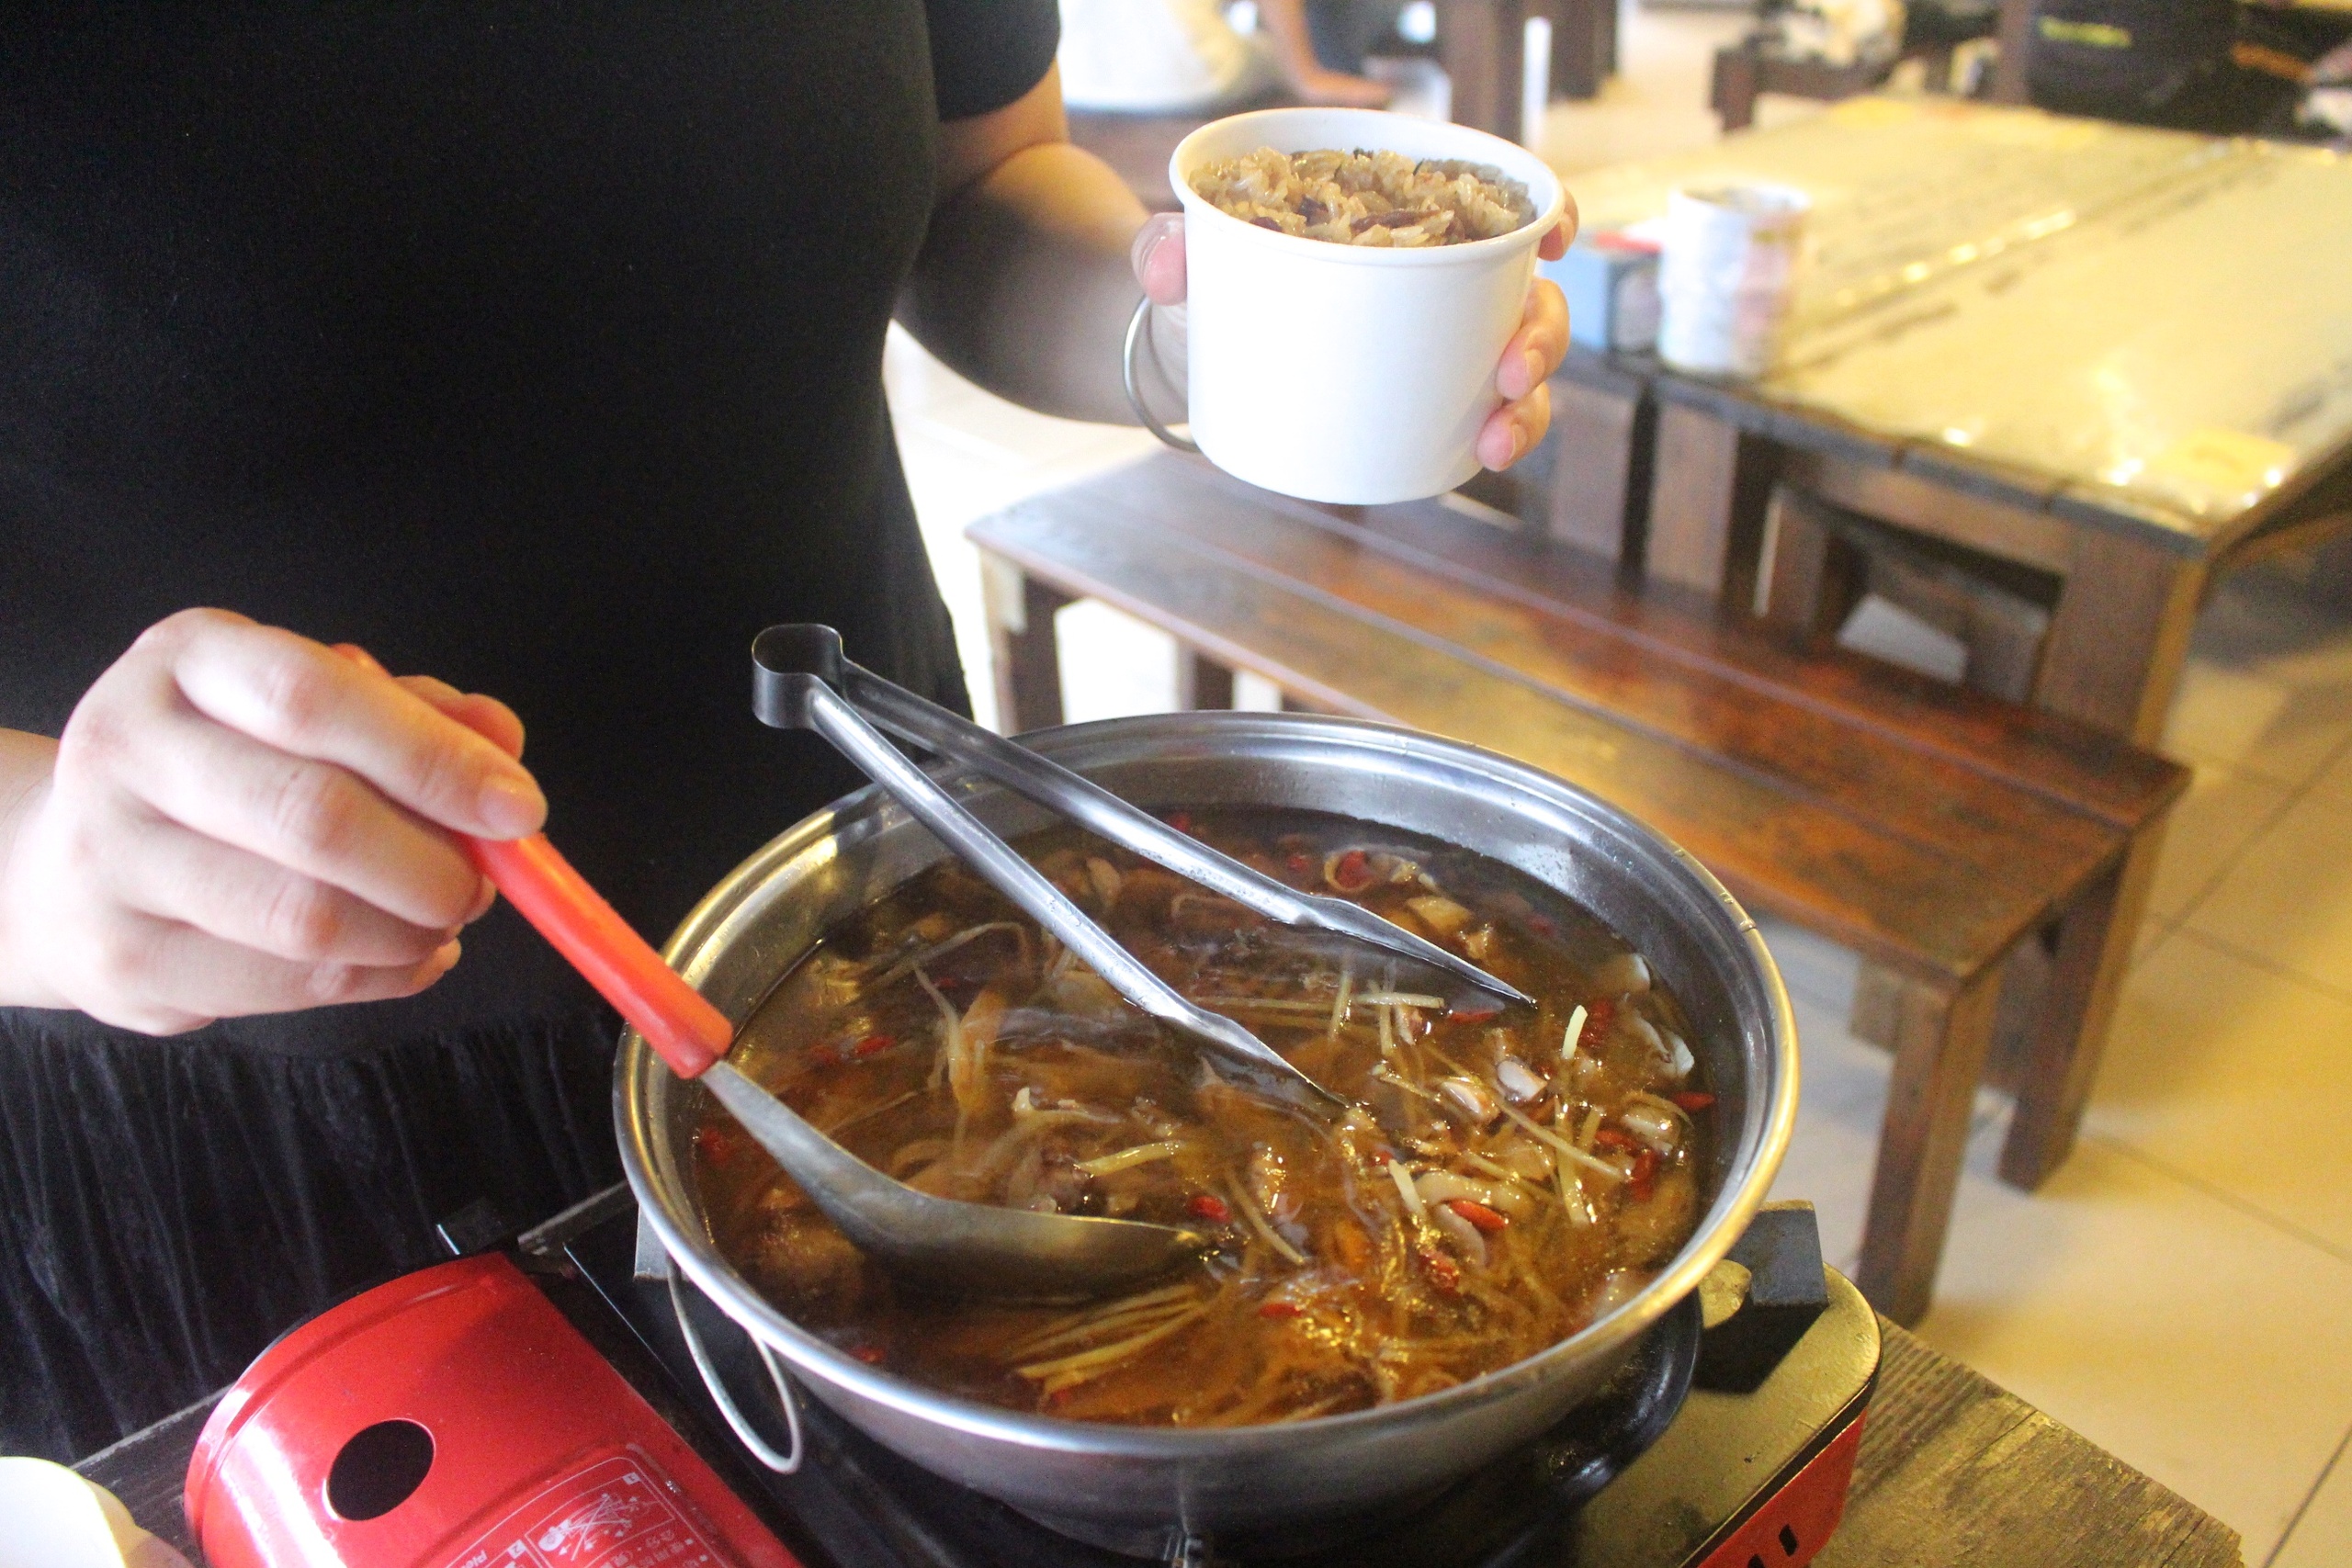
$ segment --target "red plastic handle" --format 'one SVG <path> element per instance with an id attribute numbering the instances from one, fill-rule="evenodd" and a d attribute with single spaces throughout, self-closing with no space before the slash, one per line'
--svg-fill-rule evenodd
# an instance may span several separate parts
<path id="1" fill-rule="evenodd" d="M 720 1012 L 682 978 L 586 882 L 542 834 L 507 842 L 459 837 L 476 864 L 537 930 L 641 1033 L 649 1044 L 679 1077 L 693 1079 L 723 1058 L 733 1038 L 733 1027 Z"/>

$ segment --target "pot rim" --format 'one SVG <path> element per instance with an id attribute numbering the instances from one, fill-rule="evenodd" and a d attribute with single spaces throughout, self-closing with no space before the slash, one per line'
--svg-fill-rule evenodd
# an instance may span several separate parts
<path id="1" fill-rule="evenodd" d="M 1634 1297 L 1580 1331 L 1499 1371 L 1444 1390 L 1358 1411 L 1281 1423 L 1208 1428 L 1126 1426 L 1030 1414 L 961 1398 L 860 1361 L 794 1322 L 734 1271 L 707 1235 L 687 1233 L 662 1203 L 639 1130 L 650 1122 L 644 1089 L 652 1073 L 669 1074 L 633 1028 L 623 1031 L 616 1058 L 615 1111 L 625 1177 L 668 1257 L 724 1314 L 804 1371 L 860 1398 L 914 1414 L 948 1430 L 1035 1450 L 1158 1463 L 1292 1449 L 1301 1435 L 1337 1434 L 1393 1420 L 1402 1412 L 1464 1411 L 1509 1397 L 1527 1383 L 1545 1381 L 1554 1363 L 1604 1356 L 1630 1345 L 1692 1290 L 1737 1241 L 1764 1201 L 1792 1134 L 1800 1083 L 1793 1010 L 1779 971 L 1753 920 L 1723 884 L 1679 845 L 1589 790 L 1486 748 L 1370 720 L 1304 714 L 1207 712 L 1136 716 L 1032 731 L 1023 739 L 1075 744 L 1148 728 L 1199 737 L 1251 725 L 1262 732 L 1340 738 L 1371 750 L 1440 750 L 1476 761 L 1498 782 L 1597 810 L 1680 869 L 1728 918 L 1765 990 L 1774 1075 L 1752 1161 L 1736 1187 L 1724 1189 L 1676 1257 Z M 883 798 L 879 785 L 868 785 L 806 817 L 743 860 L 687 914 L 662 951 L 691 982 L 707 969 L 709 939 L 778 866 L 832 836 L 834 821 L 872 809 Z"/>

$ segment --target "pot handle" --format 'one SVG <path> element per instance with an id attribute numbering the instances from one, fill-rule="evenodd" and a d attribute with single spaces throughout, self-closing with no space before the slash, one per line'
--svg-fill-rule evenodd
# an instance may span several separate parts
<path id="1" fill-rule="evenodd" d="M 773 1382 L 790 1434 L 790 1450 L 781 1454 L 750 1424 L 727 1388 L 686 1309 L 680 1281 L 681 1270 L 673 1260 L 665 1275 L 673 1312 L 688 1352 L 715 1404 L 736 1436 L 763 1464 L 777 1473 L 791 1474 L 799 1468 L 806 1450 L 797 1402 L 786 1371 L 778 1362 L 772 1348 L 755 1334 L 749 1336 Z"/>
<path id="2" fill-rule="evenodd" d="M 1138 354 L 1149 353 L 1153 367 L 1164 384 L 1170 380 L 1147 330 L 1153 301 L 1147 296 L 1138 301 L 1126 330 L 1123 348 L 1123 384 L 1128 403 L 1141 423 L 1167 446 L 1196 456 L 1201 448 L 1190 438 L 1174 434 L 1150 409 L 1142 393 L 1138 375 Z"/>

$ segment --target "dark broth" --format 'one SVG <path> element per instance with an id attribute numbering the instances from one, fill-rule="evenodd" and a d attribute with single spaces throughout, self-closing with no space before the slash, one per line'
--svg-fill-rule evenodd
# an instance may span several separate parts
<path id="1" fill-rule="evenodd" d="M 954 1301 L 904 1293 L 858 1253 L 723 1112 L 711 1111 L 695 1144 L 716 1242 L 780 1309 L 861 1359 L 962 1397 L 1077 1419 L 1184 1426 L 1261 1423 L 1352 1410 L 1439 1390 L 1508 1366 L 1573 1334 L 1643 1285 L 1694 1229 L 1712 1098 L 1694 1078 L 1682 1011 L 1611 931 L 1529 877 L 1467 852 L 1310 813 L 1201 813 L 1171 821 L 1289 885 L 1347 896 L 1518 985 L 1540 1008 L 1501 1010 L 1466 987 L 1380 954 L 1306 942 L 1167 872 L 1069 829 L 1023 840 L 1022 852 L 1152 969 L 1194 1000 L 1234 1017 L 1360 1109 L 1334 1121 L 1302 1111 L 1169 1037 L 955 861 L 935 867 L 837 928 L 765 1002 L 743 1032 L 734 1060 L 854 1154 L 920 1189 L 956 1199 L 1186 1224 L 1216 1235 L 1220 1249 L 1176 1277 L 1122 1298 L 1056 1307 Z"/>

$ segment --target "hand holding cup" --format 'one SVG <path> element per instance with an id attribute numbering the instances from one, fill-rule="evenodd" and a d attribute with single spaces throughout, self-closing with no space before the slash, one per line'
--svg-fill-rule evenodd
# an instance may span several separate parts
<path id="1" fill-rule="evenodd" d="M 1556 287 L 1534 276 L 1535 259 L 1563 254 L 1576 230 L 1575 206 L 1550 170 L 1526 150 L 1476 130 L 1363 110 L 1265 110 L 1204 126 L 1178 147 L 1170 172 L 1187 210 L 1149 220 L 1133 246 L 1134 268 L 1152 306 L 1186 305 L 1182 354 L 1193 435 L 1207 457 L 1237 476 L 1277 491 L 1324 502 L 1374 503 L 1429 496 L 1460 485 L 1481 468 L 1504 468 L 1532 450 L 1549 424 L 1548 379 L 1567 349 L 1567 310 Z M 1498 237 L 1423 249 L 1356 247 L 1264 230 L 1218 210 L 1193 188 L 1190 175 L 1208 163 L 1261 148 L 1374 148 L 1490 168 L 1526 187 L 1534 218 Z M 1152 333 L 1163 362 L 1173 332 Z"/>

